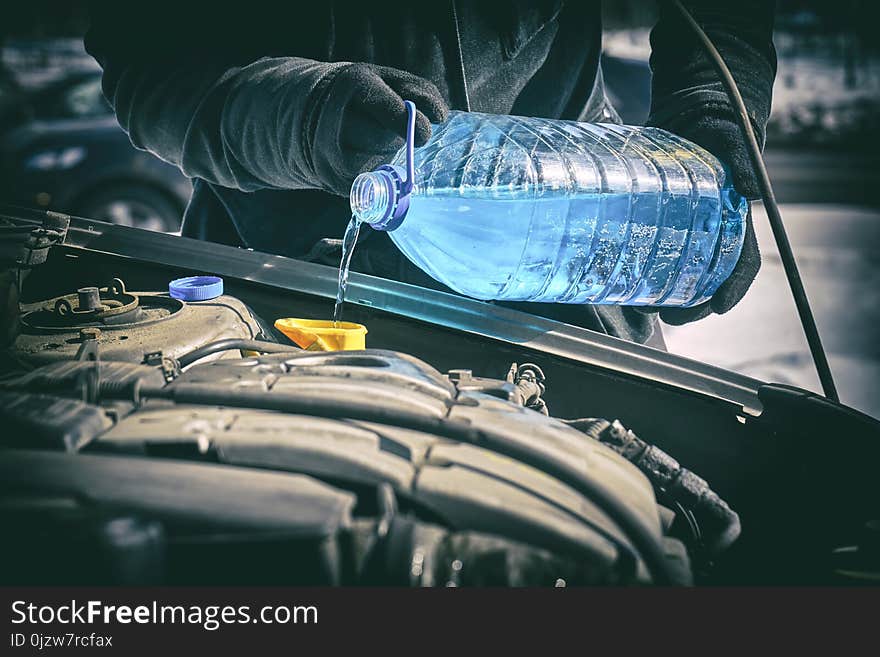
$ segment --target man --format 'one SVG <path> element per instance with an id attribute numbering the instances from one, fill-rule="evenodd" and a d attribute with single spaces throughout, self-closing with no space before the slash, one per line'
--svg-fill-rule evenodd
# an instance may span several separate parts
<path id="1" fill-rule="evenodd" d="M 450 108 L 587 121 L 617 121 L 606 99 L 599 62 L 601 47 L 601 2 L 551 0 L 402 2 L 395 0 L 354 3 L 326 0 L 307 3 L 248 3 L 227 11 L 221 4 L 98 3 L 85 46 L 104 68 L 104 90 L 134 145 L 175 164 L 194 180 L 194 192 L 184 218 L 183 235 L 324 262 L 338 262 L 338 253 L 327 253 L 328 238 L 341 238 L 348 219 L 347 194 L 355 175 L 387 161 L 402 146 L 405 121 L 404 98 L 418 106 L 417 145 L 430 138 L 430 123 L 442 121 Z M 756 183 L 729 103 L 706 56 L 673 8 L 661 1 L 658 22 L 652 33 L 653 98 L 649 123 L 671 130 L 704 146 L 730 166 L 736 189 L 746 197 L 757 198 Z M 773 3 L 759 0 L 694 0 L 687 5 L 726 59 L 741 90 L 761 144 L 769 111 L 776 60 L 772 43 Z M 642 343 L 654 335 L 655 313 L 621 307 L 513 304 L 538 313 Z M 731 308 L 742 297 L 757 272 L 760 260 L 751 224 L 737 270 L 709 302 L 693 309 L 663 309 L 663 320 L 679 324 Z M 397 251 L 386 234 L 366 230 L 353 269 L 438 288 Z"/>

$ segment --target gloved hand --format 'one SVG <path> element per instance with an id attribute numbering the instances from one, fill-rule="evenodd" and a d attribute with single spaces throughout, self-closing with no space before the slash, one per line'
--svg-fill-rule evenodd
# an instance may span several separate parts
<path id="1" fill-rule="evenodd" d="M 730 170 L 734 187 L 738 192 L 750 200 L 760 198 L 760 192 L 746 147 L 746 143 L 729 107 L 709 105 L 684 113 L 660 126 L 701 146 L 723 161 Z M 668 324 L 679 325 L 702 319 L 712 313 L 722 314 L 728 311 L 743 298 L 760 269 L 760 255 L 753 225 L 751 209 L 748 210 L 746 230 L 742 252 L 733 272 L 708 301 L 690 308 L 662 308 L 659 312 L 660 318 Z M 764 125 L 757 125 L 753 124 L 759 144 L 764 144 Z"/>
<path id="2" fill-rule="evenodd" d="M 431 136 L 431 124 L 445 121 L 448 111 L 444 100 L 436 86 L 430 81 L 397 69 L 362 63 L 355 63 L 338 68 L 320 91 L 320 97 L 313 100 L 314 115 L 311 134 L 308 139 L 314 171 L 328 190 L 342 196 L 348 196 L 352 182 L 357 175 L 388 162 L 404 144 L 407 118 L 404 100 L 413 100 L 418 110 L 415 128 L 415 145 L 422 146 Z"/>

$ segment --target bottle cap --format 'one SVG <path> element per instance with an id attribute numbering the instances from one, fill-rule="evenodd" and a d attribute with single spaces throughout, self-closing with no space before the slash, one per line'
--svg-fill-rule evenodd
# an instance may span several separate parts
<path id="1" fill-rule="evenodd" d="M 382 231 L 393 231 L 401 225 L 408 211 L 410 197 L 414 184 L 414 150 L 416 107 L 412 101 L 406 100 L 404 104 L 407 110 L 407 125 L 405 151 L 406 168 L 386 164 L 373 171 L 360 174 L 355 180 L 350 193 L 350 202 L 353 214 L 361 221 L 367 222 L 372 228 Z"/>
<path id="2" fill-rule="evenodd" d="M 201 301 L 213 299 L 223 294 L 224 290 L 223 282 L 222 278 L 214 276 L 192 276 L 173 280 L 169 284 L 169 295 L 173 298 L 185 301 Z"/>

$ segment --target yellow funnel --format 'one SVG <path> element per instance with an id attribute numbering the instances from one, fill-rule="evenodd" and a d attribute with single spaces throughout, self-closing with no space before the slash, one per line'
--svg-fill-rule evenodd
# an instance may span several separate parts
<path id="1" fill-rule="evenodd" d="M 367 330 L 364 325 L 350 322 L 340 322 L 336 324 L 331 320 L 318 320 L 287 318 L 275 320 L 274 326 L 303 349 L 315 351 L 361 350 L 365 348 L 365 337 Z"/>

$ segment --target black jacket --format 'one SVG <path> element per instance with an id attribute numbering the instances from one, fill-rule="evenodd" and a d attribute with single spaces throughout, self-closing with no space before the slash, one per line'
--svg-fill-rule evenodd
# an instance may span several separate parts
<path id="1" fill-rule="evenodd" d="M 340 238 L 349 217 L 347 199 L 329 194 L 309 161 L 308 128 L 315 91 L 346 62 L 368 62 L 405 70 L 435 82 L 451 108 L 465 109 L 466 98 L 474 111 L 596 121 L 616 119 L 606 102 L 599 63 L 601 48 L 601 3 L 583 0 L 445 1 L 426 3 L 381 0 L 354 2 L 323 1 L 306 3 L 250 2 L 231 12 L 222 4 L 97 3 L 85 44 L 104 69 L 104 89 L 133 144 L 175 164 L 194 180 L 194 194 L 185 214 L 184 235 L 292 256 L 332 262 L 339 255 L 327 253 L 325 238 Z M 762 132 L 769 110 L 776 59 L 772 44 L 772 1 L 688 2 L 731 66 L 757 128 Z M 666 9 L 653 33 L 654 123 L 662 125 L 707 106 L 726 107 L 726 100 L 707 60 L 672 12 Z M 651 335 L 654 317 L 623 308 L 524 304 L 530 311 L 641 342 Z M 401 256 L 386 235 L 370 231 L 357 249 L 353 269 L 440 288 Z"/>

